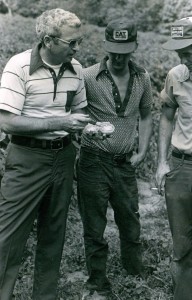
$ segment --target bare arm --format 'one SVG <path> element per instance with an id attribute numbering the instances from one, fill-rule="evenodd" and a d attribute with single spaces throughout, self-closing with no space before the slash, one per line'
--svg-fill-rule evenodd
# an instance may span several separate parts
<path id="1" fill-rule="evenodd" d="M 144 158 L 146 154 L 151 136 L 152 132 L 152 120 L 151 109 L 149 108 L 145 109 L 141 109 L 140 111 L 139 130 L 139 145 L 138 154 L 133 155 L 131 159 L 131 164 L 135 167 L 137 167 L 141 162 Z"/>
<path id="2" fill-rule="evenodd" d="M 72 114 L 78 113 L 83 114 L 87 114 L 88 116 L 88 112 L 87 107 L 86 107 L 79 109 L 72 112 Z"/>
<path id="3" fill-rule="evenodd" d="M 91 122 L 89 116 L 82 113 L 76 113 L 68 115 L 64 117 L 37 118 L 32 118 L 21 116 L 16 115 L 7 111 L 0 110 L 0 127 L 3 132 L 10 134 L 31 135 L 46 132 L 50 132 L 55 131 L 64 130 L 68 132 L 75 132 L 83 129 L 88 122 Z"/>
<path id="4" fill-rule="evenodd" d="M 165 174 L 169 172 L 170 170 L 167 159 L 169 147 L 171 142 L 172 133 L 174 121 L 175 111 L 176 113 L 176 108 L 172 108 L 167 106 L 168 105 L 164 105 L 161 116 L 160 121 L 159 129 L 158 148 L 158 163 L 156 175 L 156 180 L 158 188 L 160 194 L 163 188 Z"/>
<path id="5" fill-rule="evenodd" d="M 151 109 L 141 109 L 140 112 L 139 131 L 139 151 L 138 151 L 143 157 L 144 158 L 146 154 L 151 136 L 152 132 L 152 120 Z"/>

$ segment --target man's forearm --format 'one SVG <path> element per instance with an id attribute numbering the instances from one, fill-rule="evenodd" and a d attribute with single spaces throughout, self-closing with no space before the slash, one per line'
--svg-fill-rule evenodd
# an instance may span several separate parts
<path id="1" fill-rule="evenodd" d="M 140 118 L 139 125 L 139 153 L 145 156 L 149 145 L 150 140 L 152 133 L 152 119 L 150 114 L 147 118 L 141 119 Z"/>
<path id="2" fill-rule="evenodd" d="M 158 163 L 163 163 L 167 161 L 168 152 L 170 145 L 171 141 L 173 124 L 172 120 L 167 119 L 165 115 L 162 114 L 160 121 L 159 130 L 158 149 Z"/>
<path id="3" fill-rule="evenodd" d="M 82 114 L 81 113 L 71 114 L 61 117 L 39 118 L 33 118 L 15 115 L 5 111 L 0 112 L 0 127 L 3 132 L 10 134 L 33 135 L 48 132 L 59 131 L 63 130 L 67 132 L 76 132 L 83 129 L 87 123 L 91 121 L 88 115 Z"/>
<path id="4" fill-rule="evenodd" d="M 156 182 L 158 189 L 159 192 L 162 196 L 162 191 L 164 188 L 164 179 L 166 174 L 170 171 L 170 167 L 167 159 L 168 157 L 168 151 L 170 146 L 171 140 L 174 121 L 174 118 L 176 110 L 177 109 L 169 107 L 166 105 L 164 105 L 161 116 L 160 121 L 159 129 L 158 148 L 158 158 L 157 169 L 155 177 L 156 177 Z"/>
<path id="5" fill-rule="evenodd" d="M 56 117 L 43 119 L 39 118 L 32 118 L 20 116 L 14 116 L 14 117 L 3 123 L 1 127 L 2 131 L 6 133 L 12 134 L 16 134 L 31 135 L 45 132 L 49 132 L 57 130 L 62 130 L 64 126 L 63 125 L 63 119 L 65 118 L 60 118 Z"/>

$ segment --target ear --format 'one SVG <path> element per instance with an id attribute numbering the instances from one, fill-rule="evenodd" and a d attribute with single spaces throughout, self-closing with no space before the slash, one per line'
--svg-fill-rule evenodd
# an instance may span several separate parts
<path id="1" fill-rule="evenodd" d="M 44 45 L 48 48 L 50 49 L 52 44 L 52 40 L 50 36 L 46 35 L 45 35 L 43 39 Z"/>

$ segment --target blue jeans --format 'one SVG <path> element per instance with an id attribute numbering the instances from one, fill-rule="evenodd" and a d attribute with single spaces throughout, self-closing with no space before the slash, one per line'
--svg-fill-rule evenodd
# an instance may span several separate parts
<path id="1" fill-rule="evenodd" d="M 98 290 L 109 289 L 110 285 L 106 275 L 106 268 L 108 249 L 108 245 L 103 236 L 107 221 L 106 214 L 109 201 L 114 211 L 114 218 L 119 230 L 121 253 L 122 264 L 129 274 L 139 274 L 141 271 L 141 252 L 140 245 L 140 225 L 138 207 L 138 192 L 135 174 L 135 170 L 131 165 L 129 160 L 130 155 L 121 161 L 116 162 L 113 156 L 102 151 L 97 152 L 83 147 L 80 154 L 78 176 L 78 187 L 80 211 L 84 227 L 84 237 L 86 260 L 89 277 L 88 283 Z"/>
<path id="2" fill-rule="evenodd" d="M 74 163 L 76 153 L 72 144 L 59 151 L 31 148 L 10 144 L 8 148 L 5 173 L 1 183 L 0 204 L 0 300 L 11 300 L 13 290 L 20 264 L 24 247 L 35 218 L 38 217 L 37 236 L 37 240 L 33 293 L 32 299 L 37 300 L 52 300 L 56 299 L 56 294 L 57 282 L 59 275 L 59 270 L 63 247 L 67 216 L 72 190 Z"/>
<path id="3" fill-rule="evenodd" d="M 173 165 L 173 169 L 166 175 L 165 188 L 165 192 L 168 215 L 171 230 L 173 241 L 173 266 L 174 272 L 173 277 L 175 285 L 174 296 L 174 300 L 192 300 L 192 228 L 192 161 L 180 159 L 173 157 L 172 160 Z"/>

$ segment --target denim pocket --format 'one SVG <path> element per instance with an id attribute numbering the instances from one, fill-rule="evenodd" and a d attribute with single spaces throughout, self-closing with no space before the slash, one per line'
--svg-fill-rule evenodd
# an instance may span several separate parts
<path id="1" fill-rule="evenodd" d="M 184 162 L 180 159 L 176 158 L 172 158 L 172 168 L 166 175 L 167 178 L 171 178 L 172 177 L 176 174 L 177 174 L 181 167 L 182 167 L 183 163 Z"/>
<path id="2" fill-rule="evenodd" d="M 79 179 L 82 180 L 89 181 L 90 183 L 93 182 L 98 181 L 101 179 L 102 175 L 102 168 L 100 160 L 98 156 L 94 154 L 82 151 L 80 155 L 78 167 Z"/>

